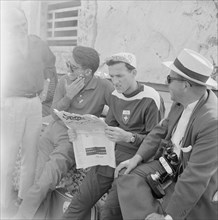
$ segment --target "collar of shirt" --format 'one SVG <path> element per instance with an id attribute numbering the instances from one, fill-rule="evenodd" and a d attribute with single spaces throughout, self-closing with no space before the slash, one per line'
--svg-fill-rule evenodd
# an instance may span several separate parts
<path id="1" fill-rule="evenodd" d="M 97 87 L 97 82 L 98 80 L 96 76 L 93 76 L 92 78 L 88 83 L 83 90 L 83 91 L 87 90 L 94 89 Z"/>
<path id="2" fill-rule="evenodd" d="M 199 100 L 196 101 L 190 104 L 185 108 L 184 109 L 183 113 L 185 111 L 189 111 L 190 112 L 191 111 L 192 112 L 197 104 Z"/>

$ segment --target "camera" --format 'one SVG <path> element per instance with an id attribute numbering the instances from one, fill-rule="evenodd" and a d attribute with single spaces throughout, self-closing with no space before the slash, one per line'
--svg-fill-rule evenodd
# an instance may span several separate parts
<path id="1" fill-rule="evenodd" d="M 147 182 L 151 189 L 153 194 L 156 198 L 161 198 L 165 195 L 165 191 L 164 190 L 172 181 L 176 182 L 179 173 L 180 165 L 181 164 L 177 155 L 173 150 L 174 147 L 171 141 L 163 140 L 162 140 L 160 144 L 160 147 L 155 159 L 158 160 L 161 165 L 161 169 L 153 173 L 148 174 L 146 178 Z"/>

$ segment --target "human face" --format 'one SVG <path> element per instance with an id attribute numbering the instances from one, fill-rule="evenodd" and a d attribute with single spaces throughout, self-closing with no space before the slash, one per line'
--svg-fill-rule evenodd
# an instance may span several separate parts
<path id="1" fill-rule="evenodd" d="M 119 64 L 115 64 L 108 67 L 110 76 L 113 84 L 118 93 L 129 94 L 135 90 L 135 75 L 134 70 L 131 71 L 126 68 L 125 63 L 117 63 Z"/>
<path id="2" fill-rule="evenodd" d="M 181 79 L 178 74 L 171 70 L 171 71 L 167 79 L 167 83 L 169 88 L 169 91 L 171 96 L 171 100 L 177 102 L 181 103 L 183 97 L 183 93 L 185 85 L 185 80 Z"/>
<path id="3" fill-rule="evenodd" d="M 66 62 L 66 64 L 68 68 L 68 75 L 71 81 L 73 81 L 77 79 L 78 77 L 85 78 L 85 71 L 80 64 L 76 63 L 75 59 L 72 56 L 69 61 Z"/>

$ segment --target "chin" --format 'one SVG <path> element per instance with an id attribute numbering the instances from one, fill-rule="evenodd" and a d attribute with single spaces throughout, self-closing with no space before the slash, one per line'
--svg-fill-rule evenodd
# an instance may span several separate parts
<path id="1" fill-rule="evenodd" d="M 120 89 L 116 89 L 118 93 L 123 93 L 123 90 Z"/>

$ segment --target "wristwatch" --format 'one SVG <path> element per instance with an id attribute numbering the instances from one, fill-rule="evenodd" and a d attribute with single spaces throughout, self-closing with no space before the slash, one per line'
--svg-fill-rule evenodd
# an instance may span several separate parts
<path id="1" fill-rule="evenodd" d="M 134 143 L 136 138 L 136 135 L 134 134 L 132 134 L 132 137 L 130 139 L 130 143 Z"/>

